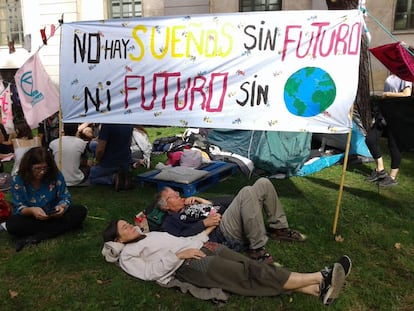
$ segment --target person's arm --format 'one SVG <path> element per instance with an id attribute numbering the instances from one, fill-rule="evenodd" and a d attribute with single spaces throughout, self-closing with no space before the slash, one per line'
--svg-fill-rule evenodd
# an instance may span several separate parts
<path id="1" fill-rule="evenodd" d="M 181 220 L 178 213 L 168 213 L 165 218 L 162 225 L 163 230 L 175 236 L 183 237 L 192 236 L 197 234 L 201 232 L 206 228 L 204 224 L 203 220 L 200 220 L 189 222 L 188 223 Z"/>
<path id="2" fill-rule="evenodd" d="M 211 227 L 207 227 L 204 231 L 204 232 L 207 236 L 217 227 L 215 226 L 209 226 Z"/>
<path id="3" fill-rule="evenodd" d="M 176 253 L 176 256 L 181 259 L 200 259 L 206 256 L 204 252 L 203 252 L 199 249 L 194 248 L 190 248 Z"/>
<path id="4" fill-rule="evenodd" d="M 83 123 L 78 126 L 78 133 L 81 133 L 85 128 L 89 127 L 92 123 L 86 122 Z"/>
<path id="5" fill-rule="evenodd" d="M 34 206 L 30 203 L 26 193 L 24 184 L 20 176 L 16 175 L 17 176 L 13 176 L 12 183 L 11 191 L 12 199 L 12 203 L 14 207 L 14 215 L 21 215 L 33 217 L 40 220 L 48 219 L 49 218 L 41 207 Z"/>
<path id="6" fill-rule="evenodd" d="M 104 154 L 106 147 L 106 143 L 108 143 L 104 140 L 98 139 L 98 142 L 95 153 L 95 157 L 97 162 L 100 162 Z"/>
<path id="7" fill-rule="evenodd" d="M 20 177 L 21 176 L 16 175 L 12 177 L 11 187 L 12 203 L 14 207 L 14 213 L 17 214 L 22 214 L 22 210 L 29 206 L 29 202 L 28 201 L 27 196 L 23 182 Z"/>
<path id="8" fill-rule="evenodd" d="M 11 147 L 12 143 L 12 139 L 11 135 L 9 135 L 7 140 L 2 142 L 2 144 L 6 145 L 10 145 Z"/>
<path id="9" fill-rule="evenodd" d="M 383 93 L 383 97 L 407 97 L 411 96 L 412 92 L 412 90 L 410 86 L 408 85 L 406 86 L 405 86 L 403 90 L 399 92 L 385 92 Z"/>
<path id="10" fill-rule="evenodd" d="M 411 96 L 411 88 L 407 87 L 401 92 L 396 93 L 390 92 L 385 92 L 383 93 L 383 97 L 407 97 Z"/>
<path id="11" fill-rule="evenodd" d="M 170 275 L 182 264 L 183 260 L 178 257 L 174 252 L 170 251 L 163 254 L 163 256 L 158 256 L 144 257 L 139 251 L 135 254 L 124 249 L 124 250 L 119 262 L 122 269 L 129 274 L 142 280 L 153 281 L 161 281 Z"/>
<path id="12" fill-rule="evenodd" d="M 60 171 L 56 182 L 56 191 L 57 203 L 55 207 L 55 209 L 58 211 L 52 216 L 57 217 L 63 215 L 66 210 L 70 207 L 71 203 L 71 195 L 67 187 L 62 173 Z"/>
<path id="13" fill-rule="evenodd" d="M 197 203 L 206 204 L 212 205 L 213 203 L 210 201 L 206 199 L 200 198 L 202 197 L 190 196 L 192 197 L 185 198 L 184 202 L 186 206 L 187 205 L 192 205 Z"/>
<path id="14" fill-rule="evenodd" d="M 4 142 L 6 141 L 4 136 L 2 132 L 0 130 L 0 143 L 2 144 L 6 143 Z"/>

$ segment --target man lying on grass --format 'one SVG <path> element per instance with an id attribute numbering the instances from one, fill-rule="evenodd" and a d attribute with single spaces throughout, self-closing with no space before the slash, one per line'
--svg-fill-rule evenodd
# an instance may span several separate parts
<path id="1" fill-rule="evenodd" d="M 216 213 L 212 213 L 213 201 L 194 196 L 182 199 L 179 193 L 170 188 L 166 187 L 157 194 L 155 206 L 167 213 L 161 226 L 163 230 L 175 236 L 192 236 L 201 232 L 210 226 L 215 226 L 215 230 L 210 235 L 210 241 L 223 244 L 232 249 L 238 251 L 248 250 L 248 255 L 253 259 L 267 263 L 274 263 L 273 258 L 264 247 L 269 239 L 295 242 L 302 242 L 306 239 L 305 235 L 296 230 L 289 228 L 288 220 L 275 188 L 268 178 L 259 178 L 253 185 L 243 187 L 236 195 L 227 208 L 219 207 Z M 268 233 L 266 229 L 263 214 L 267 215 Z"/>
<path id="2" fill-rule="evenodd" d="M 330 267 L 325 267 L 321 271 L 310 273 L 299 273 L 251 259 L 220 244 L 208 242 L 208 235 L 215 227 L 210 227 L 199 234 L 191 237 L 176 237 L 164 232 L 149 232 L 144 235 L 139 228 L 123 220 L 112 220 L 103 234 L 104 244 L 102 252 L 108 262 L 118 262 L 121 268 L 129 274 L 142 280 L 155 281 L 166 284 L 174 278 L 204 288 L 220 288 L 227 292 L 249 296 L 277 296 L 290 291 L 300 292 L 319 297 L 323 304 L 330 305 L 338 298 L 340 292 L 351 269 L 351 259 L 347 256 L 343 256 Z"/>

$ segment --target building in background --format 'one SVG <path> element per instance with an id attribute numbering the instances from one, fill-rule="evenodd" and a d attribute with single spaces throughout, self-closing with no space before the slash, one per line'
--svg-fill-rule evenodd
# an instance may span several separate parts
<path id="1" fill-rule="evenodd" d="M 38 49 L 44 66 L 54 82 L 59 84 L 59 49 L 60 37 L 59 20 L 63 17 L 64 22 L 68 22 L 117 18 L 141 17 L 214 13 L 287 10 L 312 10 L 327 9 L 325 0 L 175 0 L 0 0 L 0 70 L 1 78 L 6 81 L 13 81 L 15 71 Z M 366 0 L 366 6 L 369 12 L 375 19 L 367 17 L 367 23 L 372 39 L 370 47 L 395 42 L 394 38 L 414 46 L 414 0 Z M 383 82 L 388 73 L 386 68 L 372 56 L 371 65 L 373 76 L 371 90 L 380 92 L 383 88 Z M 44 45 L 41 34 L 42 29 L 48 45 Z M 58 28 L 52 37 L 53 29 L 52 24 Z M 385 32 L 383 27 L 390 32 Z"/>

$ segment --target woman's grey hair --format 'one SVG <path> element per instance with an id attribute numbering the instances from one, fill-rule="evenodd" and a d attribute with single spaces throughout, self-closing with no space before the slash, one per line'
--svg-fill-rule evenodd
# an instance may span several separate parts
<path id="1" fill-rule="evenodd" d="M 166 187 L 163 187 L 162 190 L 158 192 L 155 198 L 155 200 L 154 207 L 159 209 L 163 211 L 167 211 L 167 203 L 165 199 L 163 197 L 164 192 L 168 189 L 170 188 Z"/>

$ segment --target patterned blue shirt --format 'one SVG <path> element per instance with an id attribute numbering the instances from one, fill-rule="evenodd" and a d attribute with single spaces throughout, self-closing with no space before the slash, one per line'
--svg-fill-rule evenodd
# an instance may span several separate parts
<path id="1" fill-rule="evenodd" d="M 40 207 L 47 212 L 55 209 L 57 205 L 65 204 L 67 210 L 71 203 L 71 196 L 68 190 L 63 176 L 60 171 L 58 174 L 57 180 L 48 182 L 46 181 L 42 181 L 39 189 L 35 190 L 31 184 L 25 184 L 20 176 L 18 175 L 13 176 L 11 190 L 12 198 L 12 202 L 15 208 L 14 210 L 14 214 L 21 214 L 21 210 L 24 208 L 36 207 Z"/>

